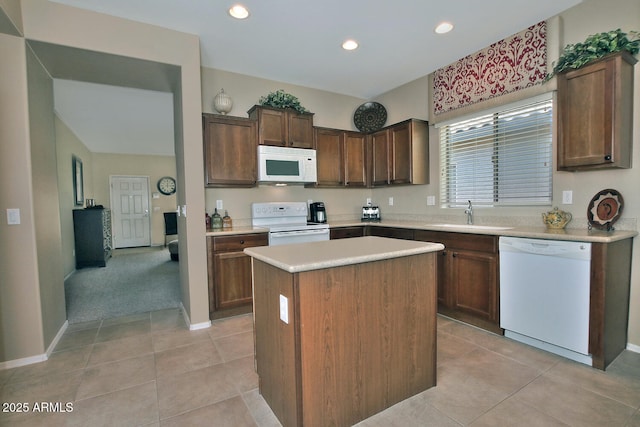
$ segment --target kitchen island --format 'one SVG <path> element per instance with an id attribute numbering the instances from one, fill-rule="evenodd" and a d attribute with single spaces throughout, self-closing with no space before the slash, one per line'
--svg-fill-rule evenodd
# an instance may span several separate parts
<path id="1" fill-rule="evenodd" d="M 349 426 L 436 384 L 436 291 L 437 279 L 436 254 L 444 248 L 441 244 L 369 236 L 348 239 L 278 246 L 248 248 L 243 251 L 251 256 L 254 291 L 255 347 L 260 393 L 284 426 Z"/>

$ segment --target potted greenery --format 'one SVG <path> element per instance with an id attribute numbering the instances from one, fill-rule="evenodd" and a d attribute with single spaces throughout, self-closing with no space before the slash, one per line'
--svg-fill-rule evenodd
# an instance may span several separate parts
<path id="1" fill-rule="evenodd" d="M 274 92 L 269 93 L 268 95 L 264 96 L 259 99 L 259 104 L 263 106 L 268 106 L 276 108 L 285 109 L 289 108 L 295 110 L 299 113 L 305 113 L 309 112 L 300 104 L 299 98 L 285 92 L 285 91 L 281 89 Z"/>
<path id="2" fill-rule="evenodd" d="M 609 54 L 619 52 L 625 50 L 634 55 L 640 51 L 640 33 L 636 31 L 632 31 L 628 34 L 618 29 L 588 36 L 584 42 L 573 44 L 568 44 L 564 49 L 558 60 L 554 64 L 552 72 L 548 74 L 545 80 L 551 79 L 554 75 L 569 69 L 577 69 L 597 59 L 599 59 Z"/>

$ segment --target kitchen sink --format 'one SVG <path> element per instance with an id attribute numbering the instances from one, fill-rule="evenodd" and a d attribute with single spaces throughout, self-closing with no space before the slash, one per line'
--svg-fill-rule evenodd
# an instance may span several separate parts
<path id="1" fill-rule="evenodd" d="M 496 226 L 486 225 L 464 224 L 435 223 L 433 224 L 426 224 L 427 226 L 434 227 L 438 227 L 455 229 L 464 230 L 479 230 L 494 231 L 509 230 L 514 227 Z"/>

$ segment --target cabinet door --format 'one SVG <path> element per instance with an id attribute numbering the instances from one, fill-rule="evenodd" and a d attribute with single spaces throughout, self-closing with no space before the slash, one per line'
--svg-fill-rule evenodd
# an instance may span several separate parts
<path id="1" fill-rule="evenodd" d="M 317 171 L 317 186 L 344 186 L 343 165 L 343 132 L 335 129 L 315 128 L 314 132 L 316 141 Z"/>
<path id="2" fill-rule="evenodd" d="M 288 112 L 288 145 L 292 147 L 309 149 L 313 148 L 313 116 L 309 114 L 299 114 Z"/>
<path id="3" fill-rule="evenodd" d="M 214 306 L 216 310 L 236 307 L 242 305 L 251 303 L 252 297 L 251 258 L 242 252 L 226 252 L 214 254 Z"/>
<path id="4" fill-rule="evenodd" d="M 209 115 L 203 115 L 205 178 L 205 186 L 211 187 L 222 186 L 241 186 L 246 187 L 255 186 L 257 180 L 256 125 L 255 120 Z"/>
<path id="5" fill-rule="evenodd" d="M 287 136 L 287 116 L 285 111 L 278 110 L 264 109 L 260 108 L 258 111 L 258 123 L 259 127 L 258 131 L 259 135 L 259 144 L 265 145 L 282 146 L 286 146 L 288 141 Z"/>
<path id="6" fill-rule="evenodd" d="M 388 128 L 374 133 L 370 135 L 371 161 L 371 182 L 372 186 L 385 185 L 389 184 L 389 133 Z"/>
<path id="7" fill-rule="evenodd" d="M 330 228 L 330 239 L 334 240 L 335 239 L 349 238 L 358 237 L 362 237 L 364 234 L 364 227 L 360 226 L 353 226 L 349 227 Z"/>
<path id="8" fill-rule="evenodd" d="M 497 320 L 497 255 L 471 251 L 451 250 L 449 262 L 452 298 L 453 308 L 493 322 Z"/>
<path id="9" fill-rule="evenodd" d="M 390 129 L 390 155 L 391 159 L 390 166 L 390 184 L 410 184 L 412 181 L 412 152 L 411 125 L 408 121 Z"/>
<path id="10" fill-rule="evenodd" d="M 345 185 L 348 187 L 367 187 L 366 151 L 366 136 L 356 132 L 345 132 L 344 137 L 344 167 Z"/>
<path id="11" fill-rule="evenodd" d="M 635 58 L 626 59 L 620 54 L 611 56 L 578 69 L 558 75 L 558 170 L 567 170 L 614 167 L 627 168 L 631 167 L 631 159 L 633 103 L 632 99 L 633 87 L 633 67 L 628 61 L 635 63 Z"/>

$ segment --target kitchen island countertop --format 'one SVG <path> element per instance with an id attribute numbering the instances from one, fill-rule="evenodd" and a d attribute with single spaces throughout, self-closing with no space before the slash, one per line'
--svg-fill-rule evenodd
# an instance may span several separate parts
<path id="1" fill-rule="evenodd" d="M 244 253 L 264 262 L 291 273 L 321 269 L 367 262 L 439 251 L 444 249 L 443 244 L 403 240 L 372 236 L 354 238 L 276 246 L 244 248 Z"/>

